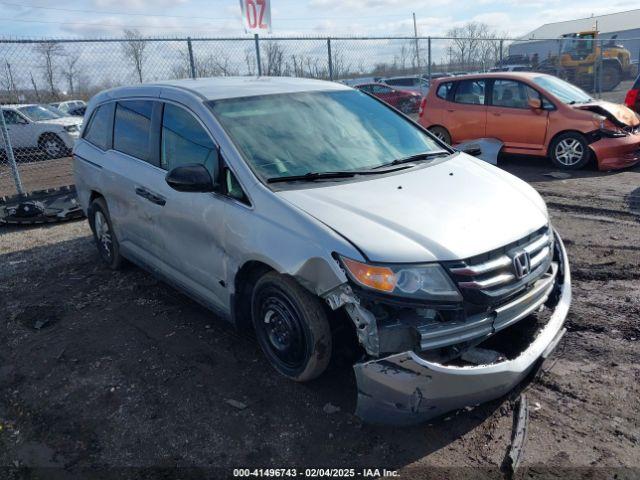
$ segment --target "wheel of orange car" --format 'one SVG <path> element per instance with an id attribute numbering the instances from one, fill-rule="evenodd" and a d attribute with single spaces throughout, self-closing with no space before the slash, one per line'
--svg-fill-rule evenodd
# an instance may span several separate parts
<path id="1" fill-rule="evenodd" d="M 312 380 L 322 374 L 326 369 L 330 361 L 332 349 L 332 338 L 326 308 L 320 299 L 303 288 L 292 278 L 281 275 L 275 272 L 270 272 L 261 277 L 255 285 L 252 296 L 252 320 L 260 347 L 271 365 L 281 374 L 293 380 L 301 382 Z"/>
<path id="2" fill-rule="evenodd" d="M 549 148 L 549 156 L 553 163 L 560 168 L 565 169 L 577 170 L 585 166 L 588 162 L 590 158 L 590 151 L 586 140 L 583 135 L 577 132 L 567 132 L 557 136 L 552 142 Z"/>
<path id="3" fill-rule="evenodd" d="M 451 144 L 451 136 L 449 132 L 448 132 L 446 128 L 439 126 L 433 126 L 428 129 L 430 132 L 440 140 L 449 145 Z"/>

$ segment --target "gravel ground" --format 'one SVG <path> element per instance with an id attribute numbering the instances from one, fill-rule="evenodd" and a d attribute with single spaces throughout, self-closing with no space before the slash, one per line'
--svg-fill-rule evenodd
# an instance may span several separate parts
<path id="1" fill-rule="evenodd" d="M 33 228 L 0 228 L 0 440 L 0 478 L 96 478 L 101 468 L 118 468 L 110 474 L 130 478 L 157 478 L 177 467 L 197 467 L 180 473 L 182 478 L 211 478 L 231 475 L 233 467 L 363 467 L 397 469 L 405 478 L 503 477 L 500 467 L 510 442 L 515 395 L 446 416 L 426 425 L 408 428 L 385 428 L 363 425 L 354 415 L 356 388 L 350 364 L 337 362 L 325 376 L 309 384 L 295 384 L 280 377 L 266 364 L 254 340 L 230 327 L 194 302 L 134 266 L 113 273 L 100 264 L 85 221 Z M 640 217 L 629 212 L 630 198 L 640 190 L 640 168 L 610 174 L 586 170 L 567 179 L 549 178 L 550 164 L 533 159 L 508 159 L 500 165 L 532 183 L 547 199 L 553 220 L 566 242 L 574 278 L 574 301 L 567 321 L 568 333 L 542 372 L 519 389 L 526 392 L 531 409 L 528 437 L 519 477 L 542 477 L 637 478 L 640 474 L 640 348 Z"/>

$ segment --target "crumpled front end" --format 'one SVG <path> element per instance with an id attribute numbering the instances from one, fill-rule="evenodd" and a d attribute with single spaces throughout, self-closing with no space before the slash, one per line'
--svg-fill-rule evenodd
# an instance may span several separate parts
<path id="1" fill-rule="evenodd" d="M 615 138 L 602 138 L 589 145 L 597 160 L 598 169 L 602 171 L 614 170 L 626 168 L 634 165 L 640 162 L 640 127 L 637 127 L 626 136 Z"/>
<path id="2" fill-rule="evenodd" d="M 360 304 L 346 310 L 362 324 L 355 323 L 361 334 L 360 340 L 370 357 L 354 366 L 358 389 L 357 415 L 370 423 L 401 425 L 420 423 L 455 409 L 475 405 L 500 397 L 512 389 L 555 348 L 565 332 L 563 326 L 571 300 L 570 272 L 565 250 L 560 237 L 550 230 L 548 240 L 544 232 L 516 247 L 533 250 L 532 259 L 547 256 L 547 247 L 553 251 L 546 260 L 537 260 L 543 273 L 533 278 L 524 288 L 502 300 L 486 299 L 485 305 L 464 318 L 439 316 L 438 321 L 413 320 L 417 335 L 415 348 L 388 355 L 382 353 L 395 345 L 405 345 L 410 336 L 397 334 L 403 330 L 393 323 L 376 322 L 373 314 Z M 454 266 L 459 275 L 481 274 L 464 282 L 472 291 L 471 299 L 482 304 L 483 295 L 495 295 L 511 285 L 500 285 L 483 291 L 473 284 L 483 286 L 507 275 L 498 268 L 506 254 L 478 265 Z M 389 342 L 386 330 L 390 327 L 395 342 Z M 380 356 L 370 354 L 377 348 Z M 396 323 L 412 323 L 405 320 Z"/>

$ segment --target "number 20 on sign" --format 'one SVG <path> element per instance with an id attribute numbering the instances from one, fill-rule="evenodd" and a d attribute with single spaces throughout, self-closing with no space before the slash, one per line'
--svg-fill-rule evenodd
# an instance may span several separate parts
<path id="1" fill-rule="evenodd" d="M 240 0 L 240 2 L 242 13 L 242 19 L 245 31 L 248 33 L 271 33 L 271 0 Z"/>

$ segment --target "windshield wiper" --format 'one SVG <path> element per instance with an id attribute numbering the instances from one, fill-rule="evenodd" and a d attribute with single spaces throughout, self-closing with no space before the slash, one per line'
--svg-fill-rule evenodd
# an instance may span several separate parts
<path id="1" fill-rule="evenodd" d="M 438 150 L 440 151 L 425 152 L 401 158 L 397 159 L 385 164 L 375 167 L 375 169 L 383 168 L 385 167 L 418 161 L 425 160 L 445 155 L 450 155 L 450 153 L 443 150 Z"/>
<path id="2" fill-rule="evenodd" d="M 292 181 L 301 180 L 308 181 L 312 181 L 320 179 L 343 178 L 347 178 L 355 176 L 357 172 L 351 171 L 336 171 L 332 172 L 310 172 L 300 175 L 294 175 L 268 178 L 267 181 L 268 183 L 272 183 Z"/>
<path id="3" fill-rule="evenodd" d="M 322 172 L 310 172 L 300 175 L 296 175 L 277 177 L 272 177 L 265 180 L 269 183 L 272 183 L 294 181 L 311 181 L 336 178 L 350 178 L 359 175 L 376 175 L 388 173 L 407 168 L 409 166 L 404 166 L 397 168 L 382 171 L 380 170 L 375 170 L 383 166 L 379 166 L 369 170 L 334 171 Z M 394 164 L 382 165 L 385 166 L 396 165 Z"/>

